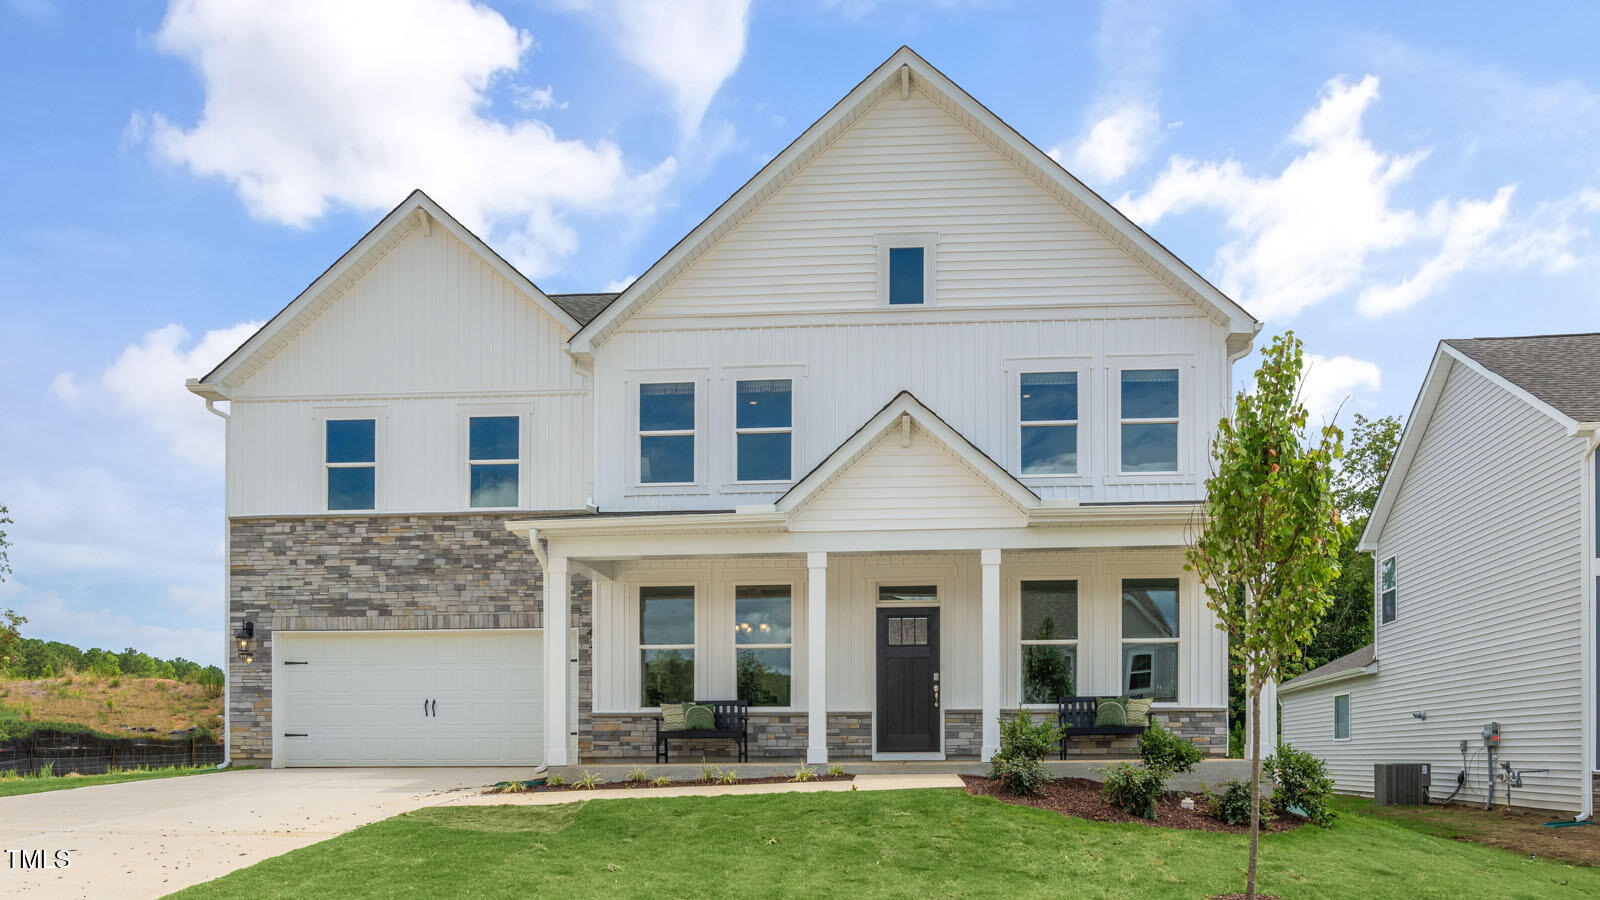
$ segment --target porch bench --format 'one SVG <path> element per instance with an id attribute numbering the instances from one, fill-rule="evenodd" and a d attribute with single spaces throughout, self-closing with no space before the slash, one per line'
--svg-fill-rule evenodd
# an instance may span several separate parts
<path id="1" fill-rule="evenodd" d="M 1095 725 L 1099 701 L 1112 697 L 1076 696 L 1058 698 L 1058 723 L 1063 729 L 1060 745 L 1060 759 L 1067 759 L 1068 741 L 1075 736 L 1138 735 L 1149 729 L 1149 716 L 1140 724 L 1110 725 Z"/>
<path id="2" fill-rule="evenodd" d="M 669 741 L 676 739 L 731 739 L 737 748 L 739 762 L 748 762 L 748 718 L 750 703 L 744 700 L 721 700 L 717 701 L 695 700 L 695 705 L 712 707 L 715 726 L 711 729 L 678 730 L 662 731 L 660 718 L 655 719 L 655 751 L 657 764 L 670 763 Z"/>

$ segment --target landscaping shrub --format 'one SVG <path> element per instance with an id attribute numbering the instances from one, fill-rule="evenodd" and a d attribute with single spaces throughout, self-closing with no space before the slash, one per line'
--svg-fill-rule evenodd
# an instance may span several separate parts
<path id="1" fill-rule="evenodd" d="M 1107 803 L 1130 814 L 1152 820 L 1156 818 L 1157 801 L 1164 795 L 1167 772 L 1158 768 L 1148 768 L 1126 763 L 1122 763 L 1107 769 L 1101 793 Z"/>
<path id="2" fill-rule="evenodd" d="M 1212 792 L 1209 787 L 1204 789 L 1204 794 L 1210 815 L 1227 824 L 1235 826 L 1248 826 L 1250 814 L 1251 796 L 1251 786 L 1249 782 L 1240 780 L 1225 782 L 1223 794 L 1219 795 Z M 1260 823 L 1264 828 L 1273 817 L 1268 810 L 1270 804 L 1264 801 L 1261 806 Z"/>
<path id="3" fill-rule="evenodd" d="M 1334 789 L 1334 781 L 1328 773 L 1325 762 L 1308 752 L 1296 749 L 1287 744 L 1279 744 L 1276 753 L 1263 761 L 1265 770 L 1275 783 L 1272 801 L 1274 808 L 1280 813 L 1287 813 L 1291 807 L 1297 807 L 1316 825 L 1327 827 L 1337 815 L 1327 806 Z"/>
<path id="4" fill-rule="evenodd" d="M 1170 773 L 1181 773 L 1189 771 L 1204 758 L 1204 752 L 1192 742 L 1173 732 L 1169 731 L 1158 721 L 1152 721 L 1148 730 L 1141 734 L 1138 740 L 1139 753 L 1145 765 L 1149 768 L 1163 770 Z"/>
<path id="5" fill-rule="evenodd" d="M 999 781 L 1011 793 L 1024 796 L 1037 794 L 1053 777 L 1040 760 L 1060 743 L 1060 730 L 1053 721 L 1035 722 L 1031 714 L 1024 710 L 1019 710 L 1011 721 L 1001 719 L 1001 749 L 991 760 L 990 777 Z"/>
<path id="6" fill-rule="evenodd" d="M 1052 775 L 1040 760 L 1018 756 L 1008 756 L 1002 753 L 994 756 L 991 761 L 990 777 L 1000 781 L 1005 788 L 1012 793 L 1021 796 L 1031 796 L 1039 793 L 1052 779 Z"/>

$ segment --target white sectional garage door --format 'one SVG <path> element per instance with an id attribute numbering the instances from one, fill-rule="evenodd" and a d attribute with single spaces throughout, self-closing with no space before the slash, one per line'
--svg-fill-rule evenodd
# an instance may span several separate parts
<path id="1" fill-rule="evenodd" d="M 284 766 L 339 766 L 534 765 L 543 761 L 542 639 L 539 631 L 497 630 L 492 631 L 307 634 L 283 632 L 274 636 L 277 715 L 273 724 Z"/>

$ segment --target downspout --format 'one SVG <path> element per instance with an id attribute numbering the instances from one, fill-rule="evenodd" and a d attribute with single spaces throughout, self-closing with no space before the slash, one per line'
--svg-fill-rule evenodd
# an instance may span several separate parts
<path id="1" fill-rule="evenodd" d="M 227 503 L 227 480 L 225 468 L 224 493 L 224 596 L 223 610 L 224 626 L 223 630 L 224 642 L 223 670 L 224 676 L 224 711 L 223 715 L 224 739 L 224 750 L 222 760 L 215 768 L 222 769 L 231 766 L 231 721 L 229 716 L 231 693 L 231 681 L 229 661 L 232 648 L 229 609 L 231 598 L 231 547 Z M 224 421 L 225 435 L 225 453 L 229 443 L 230 415 L 218 409 L 214 398 L 206 397 L 205 402 L 206 410 Z"/>
<path id="2" fill-rule="evenodd" d="M 1581 613 L 1582 707 L 1580 719 L 1582 723 L 1580 779 L 1580 811 L 1577 820 L 1592 819 L 1595 771 L 1600 768 L 1596 745 L 1600 705 L 1597 701 L 1597 651 L 1596 614 L 1600 599 L 1600 532 L 1600 491 L 1597 450 L 1600 445 L 1600 423 L 1578 427 L 1577 433 L 1587 439 L 1580 460 L 1580 509 L 1584 511 L 1581 534 L 1584 581 L 1582 595 L 1585 599 Z"/>

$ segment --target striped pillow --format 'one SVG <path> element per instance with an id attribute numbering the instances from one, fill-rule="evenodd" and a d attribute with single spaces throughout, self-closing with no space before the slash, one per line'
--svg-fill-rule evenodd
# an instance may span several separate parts
<path id="1" fill-rule="evenodd" d="M 687 726 L 686 716 L 688 704 L 682 703 L 662 704 L 661 709 L 662 716 L 661 731 L 677 731 L 686 730 Z"/>
<path id="2" fill-rule="evenodd" d="M 1117 699 L 1110 698 L 1099 701 L 1094 725 L 1098 726 L 1126 725 L 1127 721 L 1125 708 Z"/>
<path id="3" fill-rule="evenodd" d="M 1130 699 L 1126 705 L 1126 716 L 1127 724 L 1145 726 L 1148 721 L 1152 703 L 1152 699 Z"/>
<path id="4" fill-rule="evenodd" d="M 713 709 L 709 706 L 686 704 L 685 708 L 688 730 L 714 730 L 716 726 Z"/>

